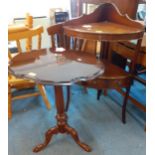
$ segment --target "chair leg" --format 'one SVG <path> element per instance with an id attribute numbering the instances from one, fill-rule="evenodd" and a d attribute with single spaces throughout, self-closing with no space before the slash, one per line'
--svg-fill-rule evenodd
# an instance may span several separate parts
<path id="1" fill-rule="evenodd" d="M 65 111 L 67 112 L 69 107 L 70 101 L 70 86 L 67 86 L 67 99 Z"/>
<path id="2" fill-rule="evenodd" d="M 107 96 L 108 94 L 108 89 L 104 89 L 103 92 L 104 96 Z"/>
<path id="3" fill-rule="evenodd" d="M 99 100 L 101 95 L 102 91 L 100 88 L 98 91 L 97 89 L 97 100 Z"/>
<path id="4" fill-rule="evenodd" d="M 126 107 L 129 94 L 130 90 L 130 85 L 127 89 L 126 87 L 126 91 L 123 103 L 122 110 L 122 121 L 125 125 L 126 121 Z"/>
<path id="5" fill-rule="evenodd" d="M 86 95 L 88 93 L 87 88 L 85 85 L 83 88 L 83 91 Z"/>
<path id="6" fill-rule="evenodd" d="M 12 101 L 11 103 L 12 99 L 11 89 L 8 85 L 8 119 L 11 119 L 12 117 Z"/>
<path id="7" fill-rule="evenodd" d="M 51 105 L 48 100 L 44 86 L 40 84 L 37 85 L 41 95 L 43 98 L 43 100 L 47 108 L 47 109 L 51 109 Z"/>
<path id="8" fill-rule="evenodd" d="M 97 89 L 97 100 L 99 100 L 101 95 L 102 91 L 100 88 L 98 91 Z M 107 89 L 103 89 L 103 92 L 104 96 L 107 96 Z"/>

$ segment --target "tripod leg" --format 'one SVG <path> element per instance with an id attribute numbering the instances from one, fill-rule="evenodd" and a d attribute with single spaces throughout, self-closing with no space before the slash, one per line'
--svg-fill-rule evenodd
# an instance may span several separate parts
<path id="1" fill-rule="evenodd" d="M 45 148 L 49 143 L 53 135 L 58 133 L 58 129 L 59 128 L 55 127 L 50 129 L 45 133 L 45 139 L 44 143 L 37 145 L 33 150 L 33 152 L 38 152 Z"/>
<path id="2" fill-rule="evenodd" d="M 87 152 L 91 152 L 92 149 L 86 144 L 85 144 L 81 142 L 80 141 L 80 140 L 77 133 L 74 128 L 70 127 L 67 125 L 65 127 L 66 132 L 72 136 L 72 137 L 79 146 Z"/>
<path id="3" fill-rule="evenodd" d="M 97 100 L 99 100 L 101 95 L 102 91 L 100 88 L 98 91 L 97 89 Z"/>

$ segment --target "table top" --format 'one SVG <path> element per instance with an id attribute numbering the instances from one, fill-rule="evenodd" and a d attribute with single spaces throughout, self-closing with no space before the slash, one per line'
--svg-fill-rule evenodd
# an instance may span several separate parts
<path id="1" fill-rule="evenodd" d="M 119 41 L 127 40 L 136 39 L 141 37 L 143 33 L 143 29 L 138 28 L 123 24 L 106 21 L 103 22 L 93 23 L 74 25 L 68 25 L 63 27 L 64 29 L 64 33 L 69 36 L 72 36 L 87 39 L 97 40 L 112 41 L 116 41 L 121 40 Z"/>
<path id="2" fill-rule="evenodd" d="M 87 15 L 84 15 L 74 19 L 68 21 L 63 23 L 64 32 L 67 36 L 71 36 L 89 40 L 108 41 L 125 41 L 135 39 L 140 39 L 144 36 L 143 35 L 145 29 L 143 24 L 135 20 L 133 20 L 126 15 L 121 14 L 116 5 L 115 4 L 106 2 L 108 3 L 104 3 L 98 7 L 95 11 Z"/>
<path id="3" fill-rule="evenodd" d="M 104 71 L 104 67 L 101 62 L 94 57 L 94 56 L 87 53 L 75 52 L 67 51 L 60 53 L 54 53 L 50 51 L 52 50 L 46 49 L 42 49 L 40 50 L 34 50 L 31 52 L 27 52 L 19 54 L 12 59 L 9 66 L 9 72 L 14 75 L 20 78 L 23 78 L 33 80 L 37 83 L 39 83 L 51 85 L 70 85 L 76 82 L 80 81 L 84 81 L 91 80 L 97 77 L 103 73 Z"/>

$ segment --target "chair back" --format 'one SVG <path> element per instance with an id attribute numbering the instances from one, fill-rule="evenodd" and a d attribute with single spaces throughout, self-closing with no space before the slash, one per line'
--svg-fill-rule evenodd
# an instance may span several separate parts
<path id="1" fill-rule="evenodd" d="M 25 26 L 29 27 L 27 28 L 32 28 L 33 26 L 33 17 L 28 13 L 27 12 L 25 22 Z"/>
<path id="2" fill-rule="evenodd" d="M 37 26 L 39 27 L 31 28 L 25 31 L 13 32 L 8 33 L 8 41 L 10 42 L 15 41 L 17 46 L 17 50 L 19 50 L 16 52 L 20 53 L 25 50 L 22 49 L 22 45 L 24 44 L 23 40 L 32 40 L 32 38 L 35 37 L 37 38 L 36 42 L 37 41 L 36 45 L 37 43 L 37 47 L 35 48 L 40 49 L 41 47 L 41 35 L 43 32 L 43 27 L 41 26 Z M 29 45 L 30 46 L 26 46 L 25 44 L 25 47 L 26 51 L 31 51 L 32 47 L 32 41 L 31 41 Z M 12 55 L 9 48 L 9 56 L 10 60 L 12 57 Z"/>
<path id="3" fill-rule="evenodd" d="M 22 99 L 30 97 L 35 96 L 41 95 L 43 98 L 43 100 L 47 108 L 50 109 L 51 106 L 46 95 L 45 89 L 43 85 L 37 83 L 38 91 L 29 92 L 21 93 L 15 96 L 13 95 L 11 90 L 12 88 L 15 89 L 20 90 L 28 88 L 34 88 L 36 84 L 35 83 L 33 80 L 27 80 L 22 78 L 18 78 L 13 75 L 10 73 L 8 73 L 8 110 L 9 120 L 12 116 L 12 100 Z M 26 51 L 26 52 L 30 52 L 32 48 L 32 42 L 33 37 L 37 38 L 37 45 L 36 49 L 40 49 L 41 47 L 41 35 L 43 32 L 43 28 L 44 27 L 40 26 L 34 28 L 30 28 L 27 30 L 23 31 L 9 32 L 8 35 L 8 40 L 9 42 L 14 41 L 17 43 L 17 47 L 18 51 L 16 54 L 20 53 L 24 51 L 21 46 L 21 44 L 23 40 L 28 41 L 28 40 L 31 41 L 28 47 L 25 41 Z M 13 54 L 12 54 L 9 49 L 9 57 L 10 61 L 13 57 Z"/>
<path id="4" fill-rule="evenodd" d="M 64 42 L 63 29 L 62 28 L 63 24 L 61 22 L 60 24 L 56 24 L 51 26 L 47 28 L 48 35 L 50 35 L 51 41 L 51 45 L 53 49 L 60 47 L 64 47 Z"/>
<path id="5" fill-rule="evenodd" d="M 58 24 L 54 25 L 53 25 L 47 28 L 47 31 L 51 38 L 51 45 L 53 50 L 60 50 L 57 48 L 64 48 L 66 50 L 83 51 L 86 49 L 87 44 L 87 40 L 81 39 L 74 37 L 65 36 L 63 32 L 63 23 Z M 91 49 L 90 53 L 92 50 L 94 55 L 96 51 Z"/>
<path id="6" fill-rule="evenodd" d="M 133 44 L 129 42 L 124 42 L 114 43 L 114 42 L 109 45 L 108 58 L 108 60 L 113 62 L 116 57 L 115 56 L 113 60 L 113 53 L 115 53 L 122 57 L 126 60 L 128 61 L 129 67 L 129 72 L 133 74 L 135 73 L 135 68 L 137 67 L 135 67 L 137 63 L 141 47 L 142 39 L 138 39 L 140 40 L 134 40 L 134 44 Z"/>

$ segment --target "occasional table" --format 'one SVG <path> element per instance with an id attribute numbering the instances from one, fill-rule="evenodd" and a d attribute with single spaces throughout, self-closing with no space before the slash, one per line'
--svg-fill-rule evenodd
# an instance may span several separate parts
<path id="1" fill-rule="evenodd" d="M 44 143 L 37 145 L 33 150 L 33 152 L 39 152 L 47 146 L 51 139 L 53 135 L 59 133 L 63 134 L 65 133 L 70 134 L 77 144 L 86 151 L 88 152 L 92 151 L 90 147 L 84 143 L 81 142 L 75 129 L 69 126 L 67 122 L 68 118 L 66 113 L 64 109 L 64 103 L 62 85 L 71 85 L 76 82 L 83 81 L 91 80 L 101 75 L 104 71 L 104 67 L 100 61 L 95 59 L 94 57 L 90 55 L 85 53 L 75 52 L 68 52 L 66 51 L 60 54 L 53 53 L 48 49 L 43 49 L 41 50 L 36 50 L 29 52 L 22 53 L 16 56 L 11 60 L 9 68 L 9 72 L 18 77 L 33 80 L 37 83 L 54 86 L 55 93 L 55 97 L 57 113 L 56 118 L 57 122 L 56 126 L 48 130 L 45 134 L 45 139 Z"/>
<path id="2" fill-rule="evenodd" d="M 79 17 L 63 23 L 62 28 L 63 26 L 63 32 L 67 37 L 71 37 L 86 40 L 88 45 L 89 41 L 91 45 L 92 48 L 93 40 L 96 47 L 97 48 L 95 41 L 100 42 L 100 48 L 99 52 L 100 52 L 102 58 L 107 58 L 108 52 L 108 47 L 110 42 L 115 42 L 124 41 L 135 40 L 133 39 L 139 40 L 139 44 L 141 44 L 141 40 L 143 36 L 145 28 L 143 24 L 134 20 L 130 19 L 127 15 L 122 15 L 121 13 L 115 5 L 111 3 L 104 3 L 98 7 L 93 13 Z M 102 45 L 104 45 L 104 49 L 103 47 Z"/>
<path id="3" fill-rule="evenodd" d="M 83 15 L 79 17 L 69 21 L 62 23 L 63 35 L 67 36 L 66 42 L 70 42 L 74 39 L 74 42 L 82 42 L 82 47 L 80 50 L 87 52 L 92 52 L 97 54 L 95 55 L 103 61 L 113 63 L 125 68 L 127 58 L 131 61 L 129 69 L 128 76 L 120 74 L 119 70 L 114 69 L 109 67 L 110 65 L 105 66 L 106 69 L 103 75 L 97 79 L 103 79 L 97 81 L 96 79 L 91 82 L 85 84 L 85 86 L 94 88 L 98 89 L 98 93 L 97 98 L 99 99 L 102 91 L 104 88 L 104 94 L 107 94 L 107 89 L 114 89 L 121 93 L 124 97 L 122 107 L 122 122 L 125 123 L 126 121 L 126 111 L 127 99 L 130 98 L 137 107 L 143 107 L 136 100 L 129 95 L 131 84 L 135 76 L 136 68 L 136 63 L 137 63 L 142 43 L 143 35 L 145 31 L 145 26 L 140 22 L 132 19 L 127 15 L 122 15 L 116 6 L 112 3 L 103 3 L 93 12 L 87 15 Z M 133 40 L 136 42 L 136 43 L 133 49 L 125 50 L 120 49 L 116 43 L 122 43 Z M 126 88 L 125 92 L 120 88 Z M 126 61 L 122 62 L 122 59 Z M 114 50 L 114 45 L 116 47 Z M 70 39 L 71 41 L 67 41 Z M 111 75 L 107 73 L 111 73 Z M 115 75 L 112 73 L 116 73 Z"/>

